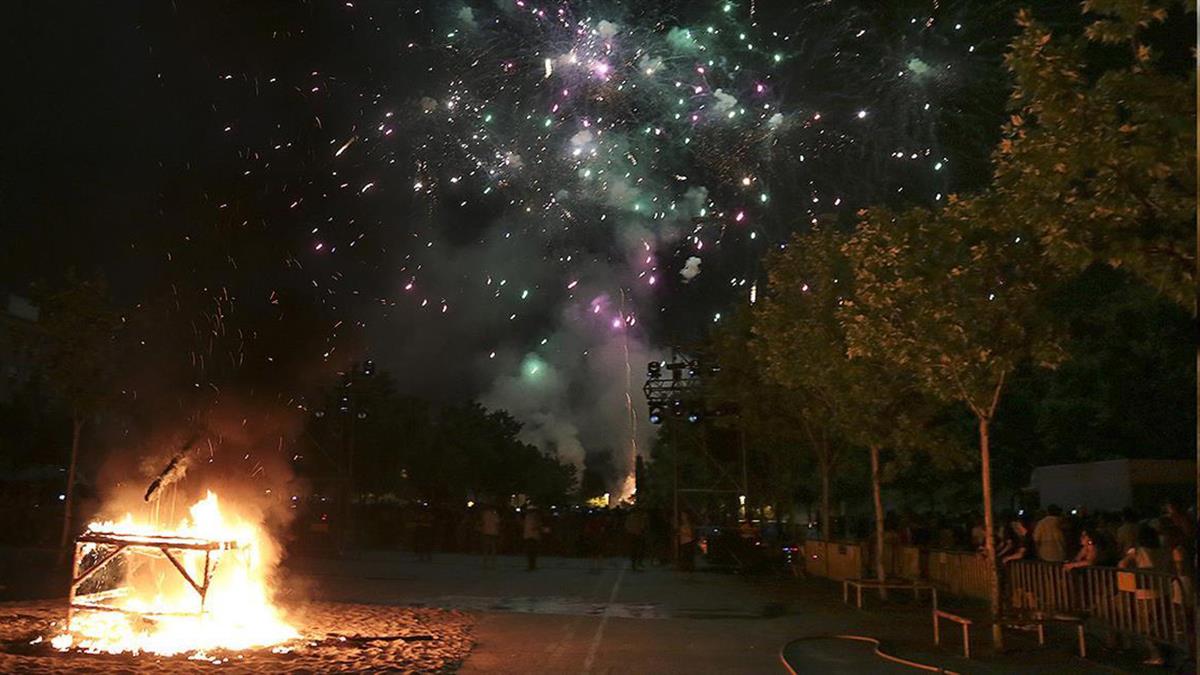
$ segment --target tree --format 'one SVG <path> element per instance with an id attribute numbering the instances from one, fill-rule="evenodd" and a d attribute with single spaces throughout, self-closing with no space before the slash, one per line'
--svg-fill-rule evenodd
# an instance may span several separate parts
<path id="1" fill-rule="evenodd" d="M 873 358 L 910 374 L 921 388 L 936 398 L 965 405 L 975 418 L 978 432 L 981 479 L 993 617 L 999 614 L 1000 601 L 996 566 L 991 488 L 990 429 L 1007 382 L 1019 364 L 1054 365 L 1059 357 L 1053 326 L 1040 301 L 1046 269 L 1035 241 L 1010 235 L 1001 222 L 1006 212 L 989 200 L 954 201 L 938 214 L 916 209 L 895 215 L 881 209 L 862 213 L 862 220 L 842 249 L 853 268 L 855 298 L 844 305 L 843 312 L 850 355 Z M 997 624 L 992 635 L 998 647 L 1001 641 Z"/>
<path id="2" fill-rule="evenodd" d="M 761 339 L 766 357 L 768 378 L 798 393 L 801 425 L 815 453 L 821 475 L 822 535 L 830 539 L 829 518 L 831 476 L 841 458 L 842 440 L 836 420 L 843 410 L 839 390 L 846 381 L 844 346 L 835 316 L 841 291 L 834 257 L 836 236 L 832 230 L 814 228 L 810 233 L 794 235 L 789 246 L 768 259 L 769 290 L 755 317 L 755 332 Z"/>
<path id="3" fill-rule="evenodd" d="M 712 381 L 713 404 L 720 409 L 731 405 L 736 414 L 716 418 L 716 423 L 732 429 L 745 449 L 747 462 L 754 470 L 747 469 L 747 495 L 759 504 L 771 504 L 777 514 L 794 503 L 799 485 L 813 473 L 803 450 L 807 439 L 800 431 L 799 411 L 803 410 L 797 392 L 768 379 L 765 355 L 761 342 L 752 331 L 752 315 L 748 308 L 742 307 L 726 320 L 721 322 L 709 337 L 708 344 L 720 369 Z"/>
<path id="4" fill-rule="evenodd" d="M 768 260 L 770 289 L 755 318 L 755 330 L 767 356 L 767 372 L 772 379 L 820 403 L 820 423 L 842 444 L 864 448 L 869 452 L 872 499 L 875 517 L 875 575 L 881 580 L 886 577 L 883 558 L 884 528 L 881 452 L 885 449 L 905 451 L 922 443 L 918 420 L 929 415 L 928 406 L 920 397 L 907 374 L 881 360 L 860 355 L 852 359 L 843 324 L 843 306 L 854 299 L 852 268 L 841 249 L 845 239 L 834 230 L 816 227 L 806 233 L 793 235 L 789 245 Z M 930 446 L 935 438 L 925 438 Z"/>
<path id="5" fill-rule="evenodd" d="M 106 284 L 101 280 L 80 281 L 71 277 L 64 288 L 40 298 L 42 313 L 38 327 L 41 342 L 36 352 L 41 371 L 50 392 L 67 408 L 72 424 L 71 446 L 64 497 L 64 513 L 59 548 L 65 551 L 73 528 L 74 489 L 77 475 L 80 444 L 86 423 L 102 410 L 112 396 L 116 367 L 117 341 L 122 321 L 110 304 Z"/>
<path id="6" fill-rule="evenodd" d="M 1194 44 L 1155 46 L 1154 28 L 1170 19 L 1168 8 L 1183 4 L 1156 0 L 1087 0 L 1082 8 L 1095 16 L 1082 37 L 1056 36 L 1027 12 L 1017 14 L 1021 30 L 1005 60 L 1015 81 L 1009 100 L 1011 116 L 994 157 L 995 179 L 992 190 L 1004 203 L 1020 206 L 1009 213 L 1008 231 L 1031 233 L 1041 241 L 1049 260 L 1067 270 L 1079 271 L 1096 262 L 1127 270 L 1195 314 L 1196 124 L 1196 75 L 1194 55 L 1178 59 L 1174 53 L 1193 48 Z M 1194 14 L 1194 2 L 1185 10 Z"/>

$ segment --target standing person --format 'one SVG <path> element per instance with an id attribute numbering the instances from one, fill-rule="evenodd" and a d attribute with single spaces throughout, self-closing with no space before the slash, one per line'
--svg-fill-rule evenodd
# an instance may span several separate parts
<path id="1" fill-rule="evenodd" d="M 585 518 L 583 529 L 583 536 L 585 552 L 589 560 L 589 571 L 596 573 L 600 571 L 602 564 L 605 525 L 603 515 L 589 510 Z"/>
<path id="2" fill-rule="evenodd" d="M 1191 538 L 1195 536 L 1195 529 L 1192 520 L 1188 515 L 1182 501 L 1176 498 L 1172 498 L 1164 504 L 1164 514 L 1174 525 L 1180 529 L 1181 536 L 1185 538 Z"/>
<path id="3" fill-rule="evenodd" d="M 970 545 L 973 550 L 979 551 L 984 549 L 986 542 L 985 524 L 983 518 L 978 515 L 973 515 L 973 524 L 970 533 Z"/>
<path id="4" fill-rule="evenodd" d="M 1081 529 L 1080 540 L 1080 549 L 1073 561 L 1064 563 L 1064 570 L 1069 571 L 1075 569 L 1097 565 L 1101 555 L 1101 548 L 1094 535 L 1091 527 L 1085 527 Z"/>
<path id="5" fill-rule="evenodd" d="M 1010 523 L 1009 538 L 1002 547 L 1005 552 L 1000 562 L 1006 564 L 1010 562 L 1031 558 L 1034 553 L 1034 544 L 1029 526 L 1029 518 L 1025 516 L 1019 516 Z"/>
<path id="6" fill-rule="evenodd" d="M 1158 533 L 1148 524 L 1139 525 L 1136 545 L 1125 552 L 1124 558 L 1118 563 L 1118 567 L 1124 569 L 1133 569 L 1164 573 L 1171 571 L 1170 553 L 1161 549 Z M 1139 579 L 1135 593 L 1136 611 L 1138 626 L 1142 633 L 1149 633 L 1153 621 L 1157 620 L 1156 605 L 1160 599 L 1158 590 L 1149 583 Z M 1154 640 L 1148 638 L 1147 643 L 1148 658 L 1144 661 L 1144 665 L 1163 665 L 1166 661 Z"/>
<path id="7" fill-rule="evenodd" d="M 695 536 L 690 514 L 686 509 L 679 512 L 679 521 L 677 529 L 677 541 L 679 548 L 679 568 L 684 571 L 694 571 L 694 558 Z"/>
<path id="8" fill-rule="evenodd" d="M 486 568 L 494 565 L 500 531 L 500 520 L 499 513 L 493 505 L 487 503 L 482 509 L 480 515 L 479 530 L 481 538 L 482 562 Z"/>
<path id="9" fill-rule="evenodd" d="M 537 570 L 537 561 L 542 533 L 542 524 L 540 514 L 536 505 L 530 505 L 526 508 L 523 520 L 523 538 L 527 559 L 527 571 Z"/>
<path id="10" fill-rule="evenodd" d="M 635 507 L 626 515 L 624 526 L 629 544 L 629 552 L 632 571 L 638 571 L 643 568 L 643 563 L 646 545 L 645 536 L 648 524 L 645 512 L 640 508 Z"/>
<path id="11" fill-rule="evenodd" d="M 1046 516 L 1039 520 L 1034 529 L 1033 538 L 1038 558 L 1047 562 L 1062 562 L 1066 560 L 1066 544 L 1064 532 L 1064 523 L 1061 516 L 1062 510 L 1056 505 L 1052 504 L 1048 507 Z"/>
<path id="12" fill-rule="evenodd" d="M 1118 548 L 1122 555 L 1127 551 L 1135 548 L 1137 544 L 1138 522 L 1137 516 L 1133 509 L 1129 507 L 1125 507 L 1121 513 L 1121 523 L 1116 531 L 1115 537 Z"/>

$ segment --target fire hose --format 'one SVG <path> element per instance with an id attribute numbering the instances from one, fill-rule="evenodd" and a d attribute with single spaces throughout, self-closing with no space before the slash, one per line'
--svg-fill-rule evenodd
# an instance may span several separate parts
<path id="1" fill-rule="evenodd" d="M 868 636 L 850 635 L 819 635 L 796 638 L 788 641 L 780 648 L 779 655 L 780 661 L 791 675 L 798 675 L 797 671 L 789 664 L 784 655 L 787 647 L 794 643 L 807 640 L 826 639 L 835 639 L 869 643 L 874 645 L 873 654 L 888 661 L 925 671 L 940 673 L 947 675 L 960 675 L 959 673 L 937 666 L 925 664 L 895 656 L 882 651 L 880 640 Z"/>

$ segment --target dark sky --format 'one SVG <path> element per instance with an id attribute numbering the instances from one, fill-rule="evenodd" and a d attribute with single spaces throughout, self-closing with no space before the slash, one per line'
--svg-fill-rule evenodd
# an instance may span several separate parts
<path id="1" fill-rule="evenodd" d="M 575 186 L 554 153 L 576 133 L 566 120 L 543 139 L 533 126 L 500 130 L 524 155 L 524 172 L 484 199 L 479 179 L 449 184 L 477 152 L 463 127 L 420 118 L 422 100 L 444 104 L 464 77 L 476 94 L 501 85 L 486 101 L 515 109 L 541 93 L 541 56 L 570 48 L 489 2 L 472 2 L 478 27 L 456 25 L 463 4 L 435 2 L 19 2 L 5 11 L 8 118 L 0 131 L 0 227 L 4 241 L 0 285 L 21 291 L 32 281 L 58 282 L 66 270 L 106 276 L 120 305 L 142 305 L 152 325 L 163 326 L 155 358 L 177 363 L 182 380 L 218 386 L 267 383 L 282 392 L 323 372 L 326 378 L 353 355 L 374 354 L 415 390 L 452 396 L 482 394 L 534 353 L 569 370 L 553 340 L 582 353 L 607 346 L 612 337 L 597 328 L 591 343 L 574 309 L 604 297 L 604 312 L 641 319 L 629 332 L 639 350 L 662 352 L 673 342 L 699 339 L 717 314 L 745 301 L 763 253 L 843 198 L 842 214 L 868 202 L 932 203 L 934 195 L 980 182 L 1002 109 L 1004 82 L 998 60 L 1011 30 L 1011 3 L 942 2 L 928 30 L 929 4 L 755 2 L 753 22 L 743 1 L 732 15 L 788 57 L 775 72 L 735 50 L 720 51 L 715 67 L 734 73 L 734 58 L 761 71 L 770 101 L 794 123 L 773 140 L 748 127 L 696 131 L 700 161 L 686 156 L 676 136 L 662 153 L 635 134 L 645 122 L 671 121 L 645 97 L 608 116 L 641 162 L 641 178 L 668 186 L 682 173 L 702 184 L 723 220 L 704 222 L 703 274 L 685 286 L 677 273 L 691 254 L 686 220 L 655 242 L 654 289 L 627 262 L 631 218 L 605 202 L 579 203 L 567 221 L 556 215 L 529 221 L 517 206 Z M 616 42 L 642 40 L 651 54 L 671 26 L 727 25 L 716 4 L 576 2 L 579 18 L 611 17 L 621 28 Z M 530 70 L 510 92 L 496 76 L 475 77 L 472 61 L 489 74 L 510 61 Z M 427 175 L 440 183 L 438 195 L 415 194 L 410 186 Z M 754 236 L 731 222 L 742 201 L 748 204 Z M 382 136 L 383 110 L 395 110 L 394 135 Z M 913 164 L 894 159 L 893 149 L 925 153 Z M 738 177 L 754 173 L 754 194 L 739 190 Z M 426 305 L 401 291 L 414 278 Z M 518 284 L 533 292 L 531 303 L 513 297 Z M 483 280 L 515 277 L 501 292 Z M 769 205 L 749 204 L 759 191 L 772 193 Z M 723 88 L 751 101 L 730 76 Z M 332 153 L 351 137 L 359 139 L 342 157 Z M 458 45 L 444 35 L 460 31 L 470 37 Z M 598 220 L 609 209 L 622 226 Z M 953 170 L 932 171 L 940 155 Z M 725 27 L 726 47 L 740 28 Z M 686 56 L 701 65 L 714 54 Z M 581 290 L 563 290 L 577 276 Z"/>

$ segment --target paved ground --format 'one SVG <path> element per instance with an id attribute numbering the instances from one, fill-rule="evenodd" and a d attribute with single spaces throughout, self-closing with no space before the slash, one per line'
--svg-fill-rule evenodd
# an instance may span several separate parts
<path id="1" fill-rule="evenodd" d="M 475 648 L 462 667 L 463 673 L 787 673 L 779 658 L 782 647 L 797 672 L 918 672 L 880 661 L 870 645 L 828 639 L 792 641 L 796 638 L 852 633 L 883 637 L 885 650 L 961 672 L 1099 673 L 1113 671 L 1070 656 L 1071 642 L 1065 638 L 1040 649 L 1028 640 L 1012 639 L 1023 651 L 1016 657 L 988 657 L 966 662 L 932 646 L 927 608 L 897 602 L 865 612 L 843 606 L 837 589 L 826 581 L 755 580 L 715 573 L 686 574 L 660 569 L 635 573 L 622 569 L 615 560 L 594 571 L 587 561 L 550 558 L 535 572 L 525 572 L 522 560 L 502 557 L 494 569 L 484 569 L 476 557 L 439 555 L 434 563 L 414 563 L 409 555 L 366 553 L 354 560 L 301 560 L 290 565 L 309 593 L 328 600 L 362 603 L 414 604 L 467 610 L 475 616 Z M 975 637 L 979 651 L 985 636 Z"/>
<path id="2" fill-rule="evenodd" d="M 419 618 L 422 607 L 456 610 L 475 645 L 460 668 L 465 673 L 787 673 L 781 653 L 796 673 L 919 672 L 879 659 L 870 644 L 830 638 L 843 633 L 881 638 L 885 652 L 959 673 L 1122 673 L 1073 656 L 1070 635 L 1055 635 L 1040 649 L 1030 637 L 1012 636 L 1008 643 L 1016 652 L 998 657 L 987 652 L 987 635 L 975 634 L 972 647 L 979 657 L 968 662 L 955 656 L 957 632 L 943 649 L 932 646 L 928 608 L 901 594 L 885 605 L 869 594 L 865 611 L 842 605 L 839 587 L 825 580 L 757 579 L 714 573 L 683 574 L 662 568 L 633 573 L 615 559 L 596 569 L 586 560 L 549 558 L 537 572 L 525 572 L 523 559 L 501 558 L 494 568 L 484 568 L 474 556 L 438 555 L 433 563 L 416 562 L 407 552 L 361 553 L 341 559 L 301 558 L 289 561 L 279 579 L 287 592 L 281 602 L 317 637 L 333 632 L 368 635 L 390 634 L 397 625 Z M 131 661 L 118 659 L 62 661 L 44 653 L 28 653 L 29 636 L 61 619 L 61 600 L 0 604 L 0 672 L 19 663 L 21 670 L 128 669 Z M 429 657 L 419 650 L 445 648 L 456 653 L 457 644 L 373 644 L 365 651 L 311 643 L 285 659 L 266 654 L 239 656 L 236 670 L 323 670 L 360 667 L 367 656 L 377 666 L 421 663 Z M 160 670 L 204 672 L 230 666 L 174 659 L 157 664 Z M 1111 662 L 1112 655 L 1091 644 L 1096 660 Z"/>

